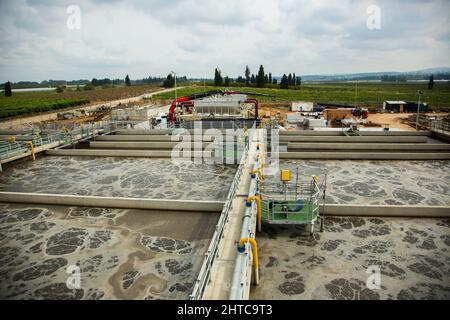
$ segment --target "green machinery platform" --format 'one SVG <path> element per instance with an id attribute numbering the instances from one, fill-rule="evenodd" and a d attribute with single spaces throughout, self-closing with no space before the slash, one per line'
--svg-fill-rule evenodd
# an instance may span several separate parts
<path id="1" fill-rule="evenodd" d="M 317 202 L 313 200 L 309 200 L 301 201 L 302 205 L 301 208 L 298 208 L 299 201 L 292 200 L 290 201 L 262 200 L 261 203 L 261 210 L 262 220 L 270 224 L 312 224 L 317 219 L 319 212 L 319 206 Z M 270 208 L 270 202 L 274 202 L 272 208 Z"/>

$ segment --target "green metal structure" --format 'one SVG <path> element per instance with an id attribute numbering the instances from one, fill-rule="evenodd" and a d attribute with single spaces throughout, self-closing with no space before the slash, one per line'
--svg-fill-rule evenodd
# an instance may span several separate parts
<path id="1" fill-rule="evenodd" d="M 299 225 L 305 225 L 307 230 L 311 235 L 314 231 L 314 226 L 317 220 L 320 220 L 321 226 L 321 230 L 323 230 L 323 216 L 320 212 L 320 198 L 323 199 L 322 206 L 323 204 L 322 214 L 324 209 L 326 174 L 320 187 L 317 176 L 313 176 L 309 179 L 299 179 L 297 172 L 297 177 L 294 182 L 288 182 L 284 181 L 278 182 L 267 182 L 261 183 L 258 187 L 258 193 L 261 198 L 261 213 L 262 219 L 265 223 L 272 224 Z"/>

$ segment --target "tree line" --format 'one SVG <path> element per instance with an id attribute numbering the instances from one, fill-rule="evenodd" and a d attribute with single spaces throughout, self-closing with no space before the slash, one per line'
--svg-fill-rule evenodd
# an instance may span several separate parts
<path id="1" fill-rule="evenodd" d="M 279 81 L 274 77 L 273 77 L 271 72 L 266 73 L 263 65 L 260 65 L 258 72 L 256 74 L 252 74 L 249 67 L 247 65 L 244 72 L 244 77 L 240 76 L 235 79 L 230 78 L 227 76 L 223 77 L 220 69 L 215 67 L 214 78 L 214 86 L 228 86 L 232 83 L 239 84 L 244 84 L 247 86 L 255 86 L 259 88 L 279 86 L 279 88 L 283 89 L 287 89 L 291 86 L 298 87 L 296 86 L 301 86 L 301 77 L 296 75 L 295 73 L 284 74 Z"/>

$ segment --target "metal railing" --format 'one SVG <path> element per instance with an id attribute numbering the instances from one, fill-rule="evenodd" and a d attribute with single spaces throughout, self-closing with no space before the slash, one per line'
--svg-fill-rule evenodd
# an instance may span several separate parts
<path id="1" fill-rule="evenodd" d="M 267 218 L 270 222 L 282 221 L 286 220 L 289 215 L 298 213 L 299 209 L 299 201 L 303 202 L 302 203 L 301 207 L 306 206 L 306 214 L 305 219 L 294 221 L 297 223 L 314 223 L 319 214 L 319 201 L 321 190 L 316 182 L 304 180 L 293 183 L 265 183 L 259 186 L 258 194 L 269 203 L 272 203 L 272 208 L 267 208 L 268 211 Z M 284 216 L 286 218 L 279 218 Z"/>
<path id="2" fill-rule="evenodd" d="M 248 143 L 245 143 L 244 151 L 242 155 L 241 160 L 230 187 L 227 197 L 218 222 L 215 227 L 215 231 L 213 235 L 209 246 L 205 254 L 204 260 L 198 276 L 195 282 L 192 292 L 189 297 L 190 300 L 198 300 L 202 298 L 207 283 L 210 277 L 211 267 L 213 263 L 214 259 L 218 252 L 218 247 L 223 234 L 224 228 L 228 218 L 229 213 L 232 209 L 232 203 L 235 197 L 242 175 L 245 164 L 242 160 L 246 159 L 248 151 Z"/>
<path id="3" fill-rule="evenodd" d="M 450 133 L 450 123 L 449 121 L 437 120 L 435 121 L 431 121 L 430 123 L 430 127 L 431 131 L 443 133 Z"/>
<path id="4" fill-rule="evenodd" d="M 249 243 L 251 238 L 256 244 L 255 228 L 261 231 L 257 215 L 257 211 L 261 209 L 255 197 L 258 189 L 258 185 L 262 183 L 263 175 L 262 169 L 265 162 L 265 149 L 261 142 L 260 138 L 265 138 L 264 134 L 261 136 L 257 131 L 253 135 L 249 136 L 249 140 L 257 143 L 257 147 L 254 162 L 252 167 L 252 178 L 248 190 L 248 195 L 252 202 L 247 202 L 241 226 L 240 240 L 245 239 L 247 240 L 243 251 L 239 248 L 235 259 L 235 263 L 231 285 L 229 296 L 229 300 L 241 300 L 246 298 L 249 287 L 246 285 L 250 283 L 248 269 L 252 263 L 252 268 L 251 277 L 253 277 L 255 284 L 259 284 L 259 269 L 258 260 L 255 256 L 255 252 L 249 248 Z M 260 174 L 253 174 L 259 171 Z M 257 251 L 257 243 L 255 248 Z M 260 148 L 258 152 L 258 147 Z"/>
<path id="5" fill-rule="evenodd" d="M 29 142 L 32 142 L 34 148 L 44 147 L 55 143 L 60 147 L 70 145 L 82 140 L 91 138 L 95 138 L 96 135 L 110 133 L 115 126 L 110 123 L 103 123 L 94 123 L 74 126 L 71 130 L 65 127 L 60 127 L 59 130 L 51 131 L 37 134 L 37 133 L 29 135 L 29 139 L 20 141 L 6 142 L 0 143 L 0 160 L 8 159 L 22 154 L 26 154 L 30 152 L 30 147 Z"/>

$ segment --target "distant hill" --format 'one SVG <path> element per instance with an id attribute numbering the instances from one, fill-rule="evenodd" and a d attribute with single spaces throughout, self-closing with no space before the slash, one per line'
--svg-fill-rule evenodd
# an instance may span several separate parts
<path id="1" fill-rule="evenodd" d="M 432 68 L 413 71 L 405 72 L 380 72 L 358 73 L 338 74 L 316 75 L 306 75 L 302 76 L 302 81 L 346 81 L 357 80 L 376 81 L 380 81 L 384 79 L 389 79 L 394 81 L 421 80 L 425 80 L 429 78 L 429 76 L 433 74 L 435 80 L 450 80 L 450 67 L 442 67 L 438 68 Z"/>

